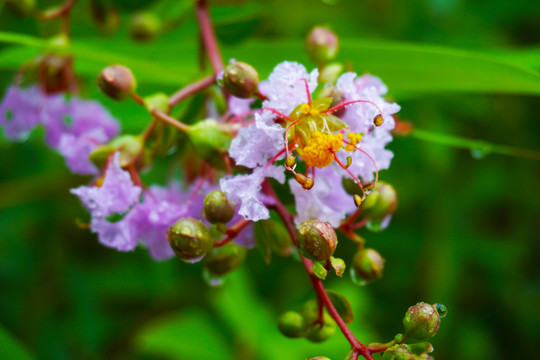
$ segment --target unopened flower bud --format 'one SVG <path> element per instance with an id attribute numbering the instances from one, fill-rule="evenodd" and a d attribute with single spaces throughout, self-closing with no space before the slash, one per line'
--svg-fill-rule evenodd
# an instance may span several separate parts
<path id="1" fill-rule="evenodd" d="M 281 333 L 286 337 L 295 338 L 302 337 L 304 333 L 303 323 L 304 319 L 300 313 L 291 311 L 283 313 L 280 317 L 278 321 L 278 328 Z"/>
<path id="2" fill-rule="evenodd" d="M 236 207 L 235 205 L 230 203 L 225 193 L 221 191 L 213 191 L 206 195 L 204 199 L 204 203 L 202 211 L 202 216 L 212 224 L 222 223 L 226 223 L 230 221 L 234 215 Z"/>
<path id="3" fill-rule="evenodd" d="M 213 119 L 206 119 L 196 123 L 188 128 L 186 133 L 197 154 L 216 168 L 224 168 L 225 166 L 222 154 L 228 150 L 232 139 L 231 133 L 224 131 L 221 125 Z"/>
<path id="4" fill-rule="evenodd" d="M 223 75 L 223 87 L 231 94 L 240 98 L 249 98 L 256 94 L 258 91 L 259 76 L 256 70 L 250 65 L 246 63 L 237 61 L 229 64 L 225 69 Z"/>
<path id="5" fill-rule="evenodd" d="M 162 23 L 159 17 L 153 13 L 147 12 L 142 12 L 132 15 L 130 22 L 130 33 L 133 38 L 138 41 L 149 41 L 154 39 L 158 35 L 162 28 Z"/>
<path id="6" fill-rule="evenodd" d="M 385 351 L 383 355 L 382 360 L 410 360 L 413 356 L 413 355 L 410 351 L 409 347 L 405 344 L 397 344 L 390 347 Z"/>
<path id="7" fill-rule="evenodd" d="M 335 62 L 327 65 L 322 69 L 321 70 L 319 77 L 319 83 L 334 83 L 339 77 L 343 71 L 344 68 L 342 63 Z"/>
<path id="8" fill-rule="evenodd" d="M 104 93 L 113 99 L 118 100 L 123 100 L 132 94 L 136 88 L 136 81 L 134 76 L 130 69 L 121 65 L 110 65 L 102 70 L 98 78 L 98 85 Z"/>
<path id="9" fill-rule="evenodd" d="M 421 302 L 411 307 L 408 310 L 403 320 L 403 324 L 405 328 L 405 335 L 409 338 L 417 340 L 425 340 L 435 335 L 439 329 L 440 321 L 440 316 L 434 305 Z"/>
<path id="10" fill-rule="evenodd" d="M 309 341 L 317 343 L 323 342 L 327 340 L 335 334 L 336 330 L 336 324 L 334 320 L 329 316 L 324 316 L 324 325 L 318 324 L 313 325 L 311 329 L 308 329 L 308 334 L 306 337 Z"/>
<path id="11" fill-rule="evenodd" d="M 234 270 L 240 266 L 246 257 L 246 248 L 240 246 L 232 243 L 222 246 L 213 248 L 205 257 L 203 261 L 205 266 L 211 274 L 218 276 L 222 276 Z"/>
<path id="12" fill-rule="evenodd" d="M 328 223 L 317 220 L 310 220 L 302 223 L 298 229 L 297 238 L 297 243 L 300 253 L 304 256 L 312 260 L 322 261 L 330 258 L 333 254 L 337 245 L 337 236 L 333 227 Z"/>
<path id="13" fill-rule="evenodd" d="M 171 247 L 177 256 L 181 259 L 190 262 L 194 262 L 199 260 L 211 250 L 213 246 L 213 242 L 208 229 L 200 220 L 192 218 L 182 218 L 170 227 L 167 233 L 167 239 Z"/>
<path id="14" fill-rule="evenodd" d="M 51 94 L 69 91 L 74 89 L 75 84 L 75 76 L 73 70 L 73 61 L 72 57 L 53 54 L 47 54 L 39 64 L 39 78 L 45 92 Z"/>
<path id="15" fill-rule="evenodd" d="M 335 33 L 333 33 L 329 28 L 318 26 L 313 28 L 306 38 L 306 46 L 308 54 L 315 63 L 320 64 L 324 64 L 337 56 L 338 46 L 338 39 Z"/>
<path id="16" fill-rule="evenodd" d="M 5 0 L 4 3 L 6 7 L 7 8 L 18 16 L 23 17 L 27 16 L 34 10 L 36 1 L 34 0 Z"/>
<path id="17" fill-rule="evenodd" d="M 120 153 L 119 158 L 119 163 L 121 167 L 125 167 L 132 163 L 140 156 L 143 149 L 143 142 L 141 136 L 125 135 L 113 139 L 110 143 L 98 146 L 93 150 L 89 157 L 89 158 L 98 168 L 102 167 L 112 153 L 117 151 Z"/>
<path id="18" fill-rule="evenodd" d="M 364 212 L 364 216 L 373 220 L 382 220 L 387 216 L 393 214 L 397 207 L 397 193 L 393 186 L 385 182 L 380 181 L 376 184 L 373 191 L 366 199 L 363 206 Z"/>
<path id="19" fill-rule="evenodd" d="M 351 269 L 351 275 L 356 282 L 363 284 L 373 281 L 381 277 L 384 269 L 384 260 L 376 250 L 370 248 L 366 248 L 357 252 L 353 258 L 353 263 Z"/>

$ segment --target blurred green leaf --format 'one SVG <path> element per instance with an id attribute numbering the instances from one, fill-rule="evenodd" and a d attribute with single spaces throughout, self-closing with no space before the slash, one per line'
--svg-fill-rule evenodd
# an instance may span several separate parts
<path id="1" fill-rule="evenodd" d="M 343 295 L 335 291 L 331 290 L 326 290 L 327 293 L 334 306 L 344 321 L 348 323 L 352 322 L 354 318 L 352 308 L 350 303 L 347 298 Z"/>
<path id="2" fill-rule="evenodd" d="M 191 309 L 189 312 L 186 311 L 170 314 L 165 317 L 155 320 L 143 329 L 139 334 L 136 341 L 136 347 L 140 353 L 166 356 L 175 359 L 189 359 L 210 360 L 231 359 L 231 351 L 229 346 L 216 328 L 213 321 L 208 314 L 201 311 Z"/>
<path id="3" fill-rule="evenodd" d="M 0 324 L 0 347 L 3 360 L 30 360 L 34 358 L 28 354 L 28 353 L 10 333 Z"/>
<path id="4" fill-rule="evenodd" d="M 468 149 L 471 151 L 471 155 L 476 158 L 482 158 L 492 153 L 540 160 L 540 151 L 527 150 L 504 145 L 494 144 L 486 141 L 469 139 L 420 129 L 415 129 L 411 132 L 410 136 L 417 139 L 438 144 L 460 148 Z"/>

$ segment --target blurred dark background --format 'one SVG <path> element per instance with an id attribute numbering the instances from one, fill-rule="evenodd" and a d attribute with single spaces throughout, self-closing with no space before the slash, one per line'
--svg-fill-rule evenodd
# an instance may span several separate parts
<path id="1" fill-rule="evenodd" d="M 77 227 L 75 218 L 86 219 L 86 212 L 68 190 L 89 180 L 69 174 L 61 157 L 44 146 L 39 129 L 24 144 L 0 140 L 0 324 L 37 359 L 299 359 L 322 354 L 340 360 L 349 349 L 341 334 L 321 345 L 283 338 L 274 326 L 278 315 L 287 309 L 298 310 L 302 303 L 314 295 L 298 261 L 274 255 L 268 265 L 257 250 L 250 251 L 246 263 L 217 290 L 203 281 L 201 264 L 188 265 L 174 259 L 156 264 L 143 248 L 123 254 L 99 245 L 94 235 Z M 540 161 L 494 154 L 473 157 L 469 151 L 403 138 L 397 138 L 390 146 L 395 155 L 390 169 L 379 174 L 398 190 L 399 206 L 388 229 L 377 234 L 362 230 L 361 235 L 387 259 L 384 278 L 364 288 L 353 285 L 348 276 L 343 281 L 331 276 L 326 285 L 349 296 L 356 316 L 352 328 L 362 342 L 387 341 L 402 330 L 401 320 L 407 308 L 419 301 L 444 303 L 450 310 L 433 342 L 435 359 L 535 359 L 540 331 Z M 218 4 L 213 11 L 219 39 L 230 48 L 226 53 L 234 56 L 234 48 L 242 49 L 244 42 L 261 43 L 268 41 L 301 41 L 312 25 L 329 25 L 341 38 L 377 41 L 402 41 L 446 46 L 512 58 L 521 47 L 537 51 L 540 40 L 540 2 L 524 0 L 504 1 L 295 0 L 249 1 L 237 8 Z M 393 94 L 392 83 L 399 83 L 399 74 L 384 79 L 389 84 L 391 96 L 401 105 L 400 118 L 409 120 L 419 128 L 531 149 L 540 150 L 539 97 L 499 91 L 409 91 L 403 86 Z M 110 1 L 119 12 L 120 30 L 109 33 L 97 28 L 89 15 L 88 0 L 80 0 L 74 10 L 73 43 L 80 39 L 99 45 L 101 40 L 116 41 L 119 49 L 141 58 L 158 48 L 164 52 L 153 56 L 170 64 L 187 60 L 196 65 L 196 48 L 187 44 L 183 52 L 182 39 L 197 40 L 191 9 L 153 45 L 139 45 L 129 38 L 126 30 L 129 14 L 151 6 L 147 1 Z M 82 92 L 101 99 L 122 122 L 126 132 L 141 131 L 149 119 L 136 105 L 110 102 L 97 93 L 92 76 L 83 76 L 86 85 Z M 55 25 L 42 25 L 31 19 L 20 20 L 3 9 L 0 13 L 0 30 L 38 35 L 55 33 Z M 144 80 L 140 90 L 173 92 L 177 86 Z M 13 79 L 15 65 L 2 63 L 0 88 L 4 90 Z M 348 261 L 355 246 L 343 238 L 336 253 Z M 527 57 L 523 64 L 536 71 L 540 66 L 540 55 Z M 275 64 L 251 53 L 254 64 L 270 70 Z M 160 182 L 160 165 L 146 180 Z M 40 8 L 56 2 L 38 1 Z M 359 74 L 371 69 L 354 68 Z M 396 64 L 405 60 L 395 57 Z"/>

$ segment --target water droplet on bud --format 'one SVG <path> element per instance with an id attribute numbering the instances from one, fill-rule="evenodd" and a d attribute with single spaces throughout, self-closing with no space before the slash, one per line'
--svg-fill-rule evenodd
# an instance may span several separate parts
<path id="1" fill-rule="evenodd" d="M 447 312 L 447 307 L 440 303 L 437 303 L 433 305 L 437 311 L 440 317 L 440 318 L 444 318 L 447 314 L 448 310 Z"/>

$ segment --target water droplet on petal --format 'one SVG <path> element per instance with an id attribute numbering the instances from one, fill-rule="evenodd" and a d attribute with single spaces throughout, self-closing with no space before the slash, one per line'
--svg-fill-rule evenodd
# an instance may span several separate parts
<path id="1" fill-rule="evenodd" d="M 183 260 L 186 262 L 190 263 L 194 263 L 198 262 L 204 258 L 205 254 L 199 257 L 187 260 Z"/>

